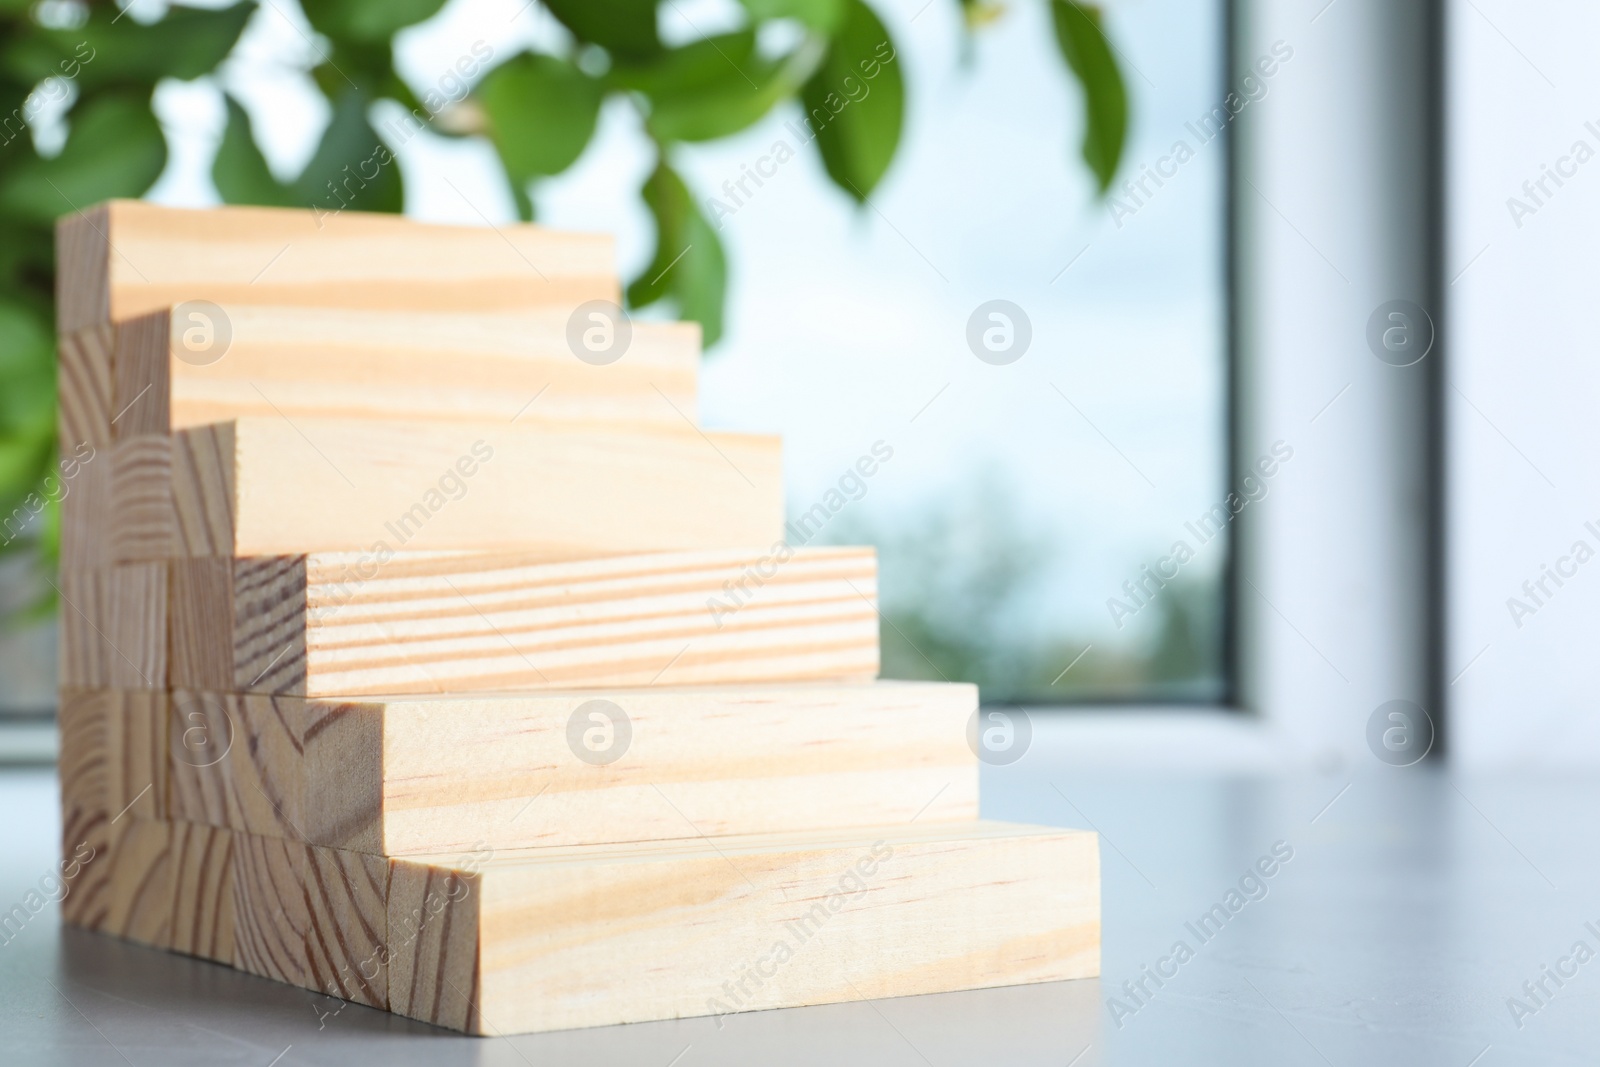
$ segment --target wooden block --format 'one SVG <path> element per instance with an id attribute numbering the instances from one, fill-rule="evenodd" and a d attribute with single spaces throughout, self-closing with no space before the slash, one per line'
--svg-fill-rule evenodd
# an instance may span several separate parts
<path id="1" fill-rule="evenodd" d="M 477 864 L 439 857 L 394 860 L 389 905 L 390 1010 L 469 1033 L 497 1035 L 1089 977 L 1099 972 L 1099 867 L 1096 834 L 995 823 L 960 823 L 857 831 L 499 853 Z"/>
<path id="2" fill-rule="evenodd" d="M 249 973 L 312 989 L 305 940 L 309 919 L 302 879 L 305 845 L 291 840 L 240 833 L 233 834 L 234 965 Z"/>
<path id="3" fill-rule="evenodd" d="M 64 573 L 96 570 L 114 563 L 113 548 L 114 535 L 112 447 L 104 444 L 91 454 L 90 461 L 80 467 L 60 503 L 61 538 L 60 568 Z"/>
<path id="4" fill-rule="evenodd" d="M 480 312 L 558 305 L 569 309 L 594 298 L 620 302 L 612 240 L 606 236 L 563 233 L 524 224 L 491 228 L 427 225 L 393 215 L 246 207 L 193 210 L 118 199 L 63 217 L 57 224 L 57 324 L 60 334 L 123 320 L 185 301 L 203 300 L 230 307 L 244 305 Z"/>
<path id="5" fill-rule="evenodd" d="M 305 711 L 301 705 L 270 697 L 248 700 L 228 695 L 177 690 L 172 693 L 169 750 L 170 811 L 173 818 L 297 841 L 307 840 L 302 807 L 302 740 Z"/>
<path id="6" fill-rule="evenodd" d="M 110 756 L 107 723 L 118 694 L 103 690 L 62 690 L 58 703 L 59 742 L 58 771 L 61 793 L 62 831 L 61 878 L 64 890 L 60 904 L 63 921 L 88 929 L 99 929 L 104 925 L 110 908 L 110 865 L 106 859 L 110 837 Z"/>
<path id="7" fill-rule="evenodd" d="M 186 337 L 197 326 L 166 308 L 117 325 L 111 412 L 121 414 L 114 431 L 120 437 L 154 434 L 251 415 L 308 418 L 477 421 L 506 424 L 528 413 L 545 420 L 665 425 L 676 429 L 695 416 L 700 329 L 693 323 L 632 323 L 630 340 L 615 362 L 596 366 L 577 357 L 568 342 L 568 309 L 538 308 L 502 313 L 444 313 L 410 310 L 371 311 L 234 305 L 224 309 L 226 342 L 211 335 L 212 350 L 195 352 Z M 63 412 L 69 406 L 64 383 Z"/>
<path id="8" fill-rule="evenodd" d="M 62 810 L 62 859 L 60 865 L 63 894 L 60 900 L 61 915 L 64 922 L 89 930 L 97 930 L 103 927 L 110 908 L 111 872 L 107 857 L 110 834 L 110 815 L 101 808 L 86 806 L 64 799 Z"/>
<path id="9" fill-rule="evenodd" d="M 159 948 L 169 948 L 172 942 L 172 924 L 176 895 L 174 880 L 173 825 L 165 822 L 143 821 L 124 815 L 111 826 L 110 846 L 106 860 L 110 869 L 109 904 L 100 931 Z"/>
<path id="10" fill-rule="evenodd" d="M 113 820 L 102 813 L 91 819 L 81 819 L 75 809 L 64 828 L 63 871 L 76 867 L 76 876 L 66 879 L 68 890 L 61 903 L 64 922 L 164 949 L 170 946 L 174 897 L 172 850 L 172 824 L 137 820 L 127 816 Z"/>
<path id="11" fill-rule="evenodd" d="M 63 810 L 106 813 L 110 810 L 108 729 L 107 722 L 119 697 L 115 691 L 63 689 L 59 692 L 57 717 L 59 732 L 58 776 Z"/>
<path id="12" fill-rule="evenodd" d="M 879 667 L 875 553 L 869 548 L 784 548 L 781 552 L 724 550 L 627 556 L 554 563 L 516 554 L 400 553 L 381 565 L 354 552 L 238 559 L 196 558 L 173 562 L 171 684 L 184 688 L 323 696 L 738 683 L 832 679 L 871 680 Z"/>
<path id="13" fill-rule="evenodd" d="M 99 450 L 110 444 L 113 430 L 112 419 L 119 413 L 113 406 L 113 349 L 116 337 L 110 323 L 101 323 L 70 332 L 62 332 L 58 338 L 58 438 L 61 455 L 73 454 L 82 443 Z"/>
<path id="14" fill-rule="evenodd" d="M 156 560 L 172 556 L 176 533 L 172 486 L 173 447 L 171 438 L 164 435 L 146 435 L 119 440 L 110 450 L 111 486 L 111 556 L 118 562 Z"/>
<path id="15" fill-rule="evenodd" d="M 303 881 L 309 916 L 306 953 L 312 989 L 383 1009 L 388 1007 L 387 969 L 380 964 L 387 950 L 390 863 L 383 857 L 311 846 L 304 849 Z"/>
<path id="16" fill-rule="evenodd" d="M 57 708 L 61 734 L 59 767 L 62 795 L 62 914 L 65 922 L 164 947 L 171 930 L 170 917 L 162 912 L 172 905 L 167 840 L 156 829 L 167 824 L 149 821 L 165 816 L 167 752 L 165 742 L 165 693 L 63 689 Z"/>
<path id="17" fill-rule="evenodd" d="M 141 820 L 126 814 L 101 820 L 92 826 L 69 826 L 64 841 L 63 874 L 69 890 L 62 901 L 63 917 L 69 923 L 146 944 L 233 965 L 232 833 L 224 829 L 190 824 Z"/>
<path id="18" fill-rule="evenodd" d="M 259 834 L 384 855 L 614 842 L 977 818 L 978 763 L 964 736 L 978 697 L 973 686 L 891 682 L 874 684 L 607 690 L 468 698 L 396 698 L 347 702 L 256 695 L 174 694 L 173 708 L 206 708 L 209 736 L 233 730 L 226 757 L 203 769 L 185 762 L 179 745 L 171 773 L 174 816 Z"/>
<path id="19" fill-rule="evenodd" d="M 167 563 L 157 562 L 118 564 L 83 570 L 62 570 L 58 587 L 62 601 L 58 616 L 61 685 L 76 688 L 165 689 L 168 683 L 167 661 L 168 595 Z"/>
<path id="20" fill-rule="evenodd" d="M 254 556 L 330 551 L 356 551 L 381 562 L 398 550 L 514 550 L 548 558 L 584 558 L 627 552 L 729 548 L 776 544 L 782 537 L 781 459 L 777 438 L 643 427 L 625 429 L 523 422 L 513 425 L 286 419 L 248 417 L 180 431 L 175 436 L 128 438 L 114 445 L 117 499 L 137 513 L 116 519 L 119 560 L 188 556 Z M 158 514 L 169 492 L 175 506 L 169 539 Z M 170 480 L 154 453 L 169 442 L 173 450 Z"/>
<path id="21" fill-rule="evenodd" d="M 160 820 L 168 817 L 168 770 L 170 759 L 168 747 L 169 698 L 166 692 L 123 690 L 117 692 L 112 714 L 107 721 L 107 740 L 110 753 L 107 784 L 110 809 L 114 817 L 123 814 L 141 820 Z"/>
<path id="22" fill-rule="evenodd" d="M 165 693 L 123 690 L 89 690 L 63 689 L 57 706 L 61 737 L 59 768 L 63 807 L 106 813 L 109 819 L 127 816 L 148 820 L 165 819 L 167 788 L 167 698 Z"/>
<path id="23" fill-rule="evenodd" d="M 230 965 L 234 963 L 233 833 L 225 829 L 191 823 L 172 823 L 173 907 L 171 917 L 169 946 L 172 950 Z"/>
<path id="24" fill-rule="evenodd" d="M 387 971 L 376 963 L 382 957 L 387 934 L 388 862 L 384 858 L 307 846 L 301 843 L 246 834 L 234 834 L 234 878 L 235 965 L 252 973 L 381 1008 L 387 1007 Z"/>

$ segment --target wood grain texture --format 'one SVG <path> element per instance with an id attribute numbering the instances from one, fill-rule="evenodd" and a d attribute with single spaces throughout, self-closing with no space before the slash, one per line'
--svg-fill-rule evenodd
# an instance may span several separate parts
<path id="1" fill-rule="evenodd" d="M 148 820 L 166 818 L 168 752 L 166 747 L 167 703 L 166 693 L 140 691 L 63 689 L 59 694 L 58 713 L 61 741 L 58 769 L 63 807 L 100 811 L 120 820 L 122 815 Z"/>
<path id="2" fill-rule="evenodd" d="M 64 801 L 62 808 L 62 856 L 60 867 L 63 892 L 59 905 L 62 921 L 89 930 L 99 930 L 104 924 L 110 908 L 111 876 L 109 861 L 110 815 L 102 809 Z"/>
<path id="3" fill-rule="evenodd" d="M 515 425 L 392 422 L 248 417 L 159 437 L 126 439 L 116 444 L 119 501 L 156 501 L 164 493 L 162 465 L 143 441 L 172 442 L 170 491 L 176 514 L 177 543 L 158 548 L 159 523 L 145 514 L 117 518 L 118 527 L 140 535 L 142 556 L 120 551 L 121 559 L 173 556 L 255 556 L 330 551 L 364 552 L 380 560 L 399 550 L 513 550 L 549 558 L 576 558 L 641 551 L 716 549 L 775 544 L 782 536 L 781 460 L 777 438 L 643 427 L 625 429 L 538 423 L 528 418 Z M 137 449 L 138 462 L 123 453 Z"/>
<path id="4" fill-rule="evenodd" d="M 235 833 L 233 878 L 235 965 L 248 972 L 377 1007 L 387 1007 L 387 970 L 379 965 L 386 951 L 389 865 L 383 858 L 308 846 L 303 843 Z"/>
<path id="5" fill-rule="evenodd" d="M 60 904 L 63 921 L 91 930 L 101 929 L 108 917 L 111 900 L 109 850 L 112 817 L 110 785 L 112 755 L 108 745 L 109 729 L 107 724 L 119 695 L 107 690 L 63 690 L 58 699 L 59 750 L 58 777 L 61 793 L 62 844 L 61 877 L 64 889 Z"/>
<path id="6" fill-rule="evenodd" d="M 234 966 L 249 973 L 313 989 L 305 940 L 310 923 L 309 912 L 302 882 L 305 846 L 295 841 L 236 832 L 233 836 Z"/>
<path id="7" fill-rule="evenodd" d="M 172 490 L 174 449 L 172 439 L 164 435 L 145 435 L 119 440 L 109 449 L 111 473 L 111 508 L 110 553 L 113 560 L 120 562 L 159 560 L 175 555 L 174 547 L 178 540 Z"/>
<path id="8" fill-rule="evenodd" d="M 440 864 L 400 861 L 391 862 L 386 963 L 391 1011 L 430 1021 L 459 1018 L 459 1023 L 438 1023 L 466 1031 L 475 1020 L 475 1007 L 481 998 L 479 959 L 483 882 L 482 867 L 490 854 L 476 851 Z"/>
<path id="9" fill-rule="evenodd" d="M 60 334 L 126 319 L 187 300 L 208 300 L 223 306 L 250 305 L 479 312 L 555 305 L 570 309 L 591 298 L 620 302 L 612 241 L 608 236 L 562 233 L 522 223 L 491 228 L 430 225 L 390 215 L 346 211 L 333 214 L 291 209 L 235 207 L 188 210 L 135 201 L 111 201 L 64 217 L 57 223 L 57 327 Z"/>
<path id="10" fill-rule="evenodd" d="M 390 900 L 390 1010 L 470 1033 L 497 1035 L 1089 977 L 1099 973 L 1099 850 L 1093 833 L 993 823 L 960 823 L 831 833 L 501 852 L 469 869 L 453 858 L 395 859 Z M 425 908 L 421 936 L 400 937 L 396 911 L 413 910 L 431 893 L 437 912 Z M 442 889 L 452 872 L 460 878 L 460 900 Z"/>
<path id="11" fill-rule="evenodd" d="M 167 563 L 118 564 L 83 570 L 62 570 L 58 585 L 62 603 L 58 612 L 59 676 L 61 685 L 76 688 L 164 689 L 168 684 L 168 592 Z"/>
<path id="12" fill-rule="evenodd" d="M 172 693 L 169 755 L 170 811 L 173 818 L 297 841 L 306 841 L 302 803 L 304 708 L 296 701 L 271 697 L 247 698 L 237 695 L 176 690 Z"/>
<path id="13" fill-rule="evenodd" d="M 305 947 L 312 989 L 383 1009 L 388 1005 L 387 968 L 381 965 L 387 951 L 390 863 L 383 857 L 310 846 L 305 849 L 302 880 L 308 903 L 309 924 Z"/>
<path id="14" fill-rule="evenodd" d="M 88 825 L 67 825 L 64 839 L 63 878 L 68 890 L 62 901 L 63 919 L 74 925 L 232 965 L 234 961 L 231 834 L 218 828 L 162 821 L 146 821 L 125 814 Z"/>
<path id="15" fill-rule="evenodd" d="M 174 817 L 323 845 L 386 855 L 646 840 L 977 817 L 977 761 L 965 738 L 977 697 L 970 685 L 889 682 L 858 685 L 725 686 L 681 689 L 599 690 L 531 695 L 336 701 L 258 695 L 174 694 L 173 708 L 200 707 L 220 722 L 206 736 L 234 730 L 227 755 L 204 769 L 185 761 L 179 745 L 171 772 Z M 584 741 L 608 737 L 615 748 L 593 752 Z"/>
<path id="16" fill-rule="evenodd" d="M 59 692 L 57 718 L 59 733 L 58 776 L 63 808 L 105 812 L 110 809 L 109 781 L 111 756 L 107 722 L 119 697 L 116 692 L 102 689 L 63 689 Z"/>
<path id="17" fill-rule="evenodd" d="M 355 552 L 237 559 L 198 558 L 173 561 L 171 676 L 174 686 L 225 691 L 261 691 L 321 697 L 653 685 L 752 684 L 775 681 L 872 678 L 879 668 L 875 554 L 871 548 L 783 549 L 777 552 L 727 550 L 624 556 L 553 563 L 514 553 L 399 553 L 382 564 Z"/>
<path id="18" fill-rule="evenodd" d="M 113 432 L 112 420 L 115 416 L 113 372 L 115 335 L 111 325 L 106 322 L 58 336 L 58 366 L 57 385 L 58 407 L 58 441 L 62 455 L 72 454 L 83 443 L 98 450 L 110 444 Z"/>
<path id="19" fill-rule="evenodd" d="M 108 807 L 114 818 L 123 815 L 148 822 L 168 818 L 169 723 L 170 719 L 169 697 L 166 692 L 134 690 L 115 691 L 107 721 L 107 746 L 109 753 L 107 780 Z"/>
<path id="20" fill-rule="evenodd" d="M 110 849 L 106 858 L 110 868 L 110 902 L 101 931 L 154 947 L 167 948 L 171 946 L 173 914 L 176 899 L 173 827 L 170 823 L 144 821 L 125 816 L 112 824 Z"/>
<path id="21" fill-rule="evenodd" d="M 173 904 L 168 949 L 229 965 L 234 963 L 233 833 L 225 829 L 191 823 L 172 823 Z"/>
<path id="22" fill-rule="evenodd" d="M 87 453 L 90 459 L 79 467 L 60 500 L 61 543 L 60 566 L 63 571 L 88 571 L 110 566 L 114 562 L 113 543 L 114 537 L 112 446 L 106 445 Z"/>
<path id="23" fill-rule="evenodd" d="M 596 366 L 577 357 L 569 345 L 567 308 L 537 308 L 499 313 L 455 313 L 240 306 L 225 308 L 227 346 L 213 334 L 215 349 L 196 353 L 185 339 L 194 324 L 164 309 L 117 324 L 110 407 L 122 415 L 113 429 L 118 437 L 154 434 L 251 415 L 314 418 L 478 421 L 503 425 L 530 413 L 543 420 L 665 425 L 676 429 L 695 416 L 700 329 L 693 323 L 634 323 L 627 346 L 615 362 Z"/>

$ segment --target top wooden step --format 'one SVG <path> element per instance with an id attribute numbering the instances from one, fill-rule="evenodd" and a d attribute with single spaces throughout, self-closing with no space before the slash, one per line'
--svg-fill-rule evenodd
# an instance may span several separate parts
<path id="1" fill-rule="evenodd" d="M 250 207 L 192 210 L 119 199 L 62 218 L 57 224 L 57 327 L 60 334 L 117 321 L 186 301 L 207 300 L 221 304 L 456 311 L 512 310 L 554 305 L 573 307 L 591 299 L 621 300 L 610 236 L 560 232 L 522 223 L 489 228 L 434 225 L 385 214 Z"/>

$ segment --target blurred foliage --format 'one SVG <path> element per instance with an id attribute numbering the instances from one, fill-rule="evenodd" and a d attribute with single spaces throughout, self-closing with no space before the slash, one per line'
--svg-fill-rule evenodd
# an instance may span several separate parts
<path id="1" fill-rule="evenodd" d="M 1038 620 L 1054 615 L 1039 585 L 1060 549 L 1036 532 L 1041 526 L 1016 513 L 1015 498 L 992 473 L 935 505 L 897 519 L 892 530 L 876 529 L 869 518 L 847 514 L 823 532 L 827 542 L 877 545 L 880 559 L 882 677 L 973 682 L 989 704 L 1052 704 L 1067 701 L 1117 702 L 1122 700 L 1215 702 L 1224 698 L 1221 642 L 1223 597 L 1219 578 L 1181 573 L 1120 632 L 1108 625 L 1083 634 L 1051 633 Z"/>
<path id="2" fill-rule="evenodd" d="M 391 154 L 421 128 L 446 137 L 481 136 L 495 147 L 522 217 L 535 217 L 537 182 L 572 167 L 594 135 L 602 103 L 617 97 L 638 108 L 657 163 L 639 193 L 655 221 L 657 242 L 650 264 L 626 289 L 635 307 L 664 302 L 679 316 L 701 322 L 708 347 L 721 336 L 728 266 L 716 229 L 674 163 L 678 145 L 737 135 L 789 100 L 801 105 L 826 174 L 851 201 L 863 204 L 884 179 L 903 137 L 906 84 L 897 46 L 878 15 L 862 0 L 742 0 L 743 28 L 673 46 L 658 35 L 658 0 L 545 0 L 544 5 L 567 33 L 557 52 L 499 55 L 480 41 L 432 86 L 411 86 L 394 71 L 394 34 L 435 16 L 445 0 L 309 0 L 302 7 L 313 31 L 311 79 L 329 103 L 332 117 L 309 164 L 287 181 L 272 172 L 258 145 L 246 110 L 225 91 L 226 124 L 211 174 L 226 202 L 309 207 L 319 212 L 402 210 L 403 177 Z M 167 165 L 168 145 L 150 106 L 158 82 L 215 77 L 259 7 L 251 0 L 218 8 L 56 0 L 0 0 L 0 512 L 0 553 L 31 546 L 54 558 L 56 519 L 47 479 L 54 465 L 53 220 L 106 199 L 140 197 L 154 184 Z M 1065 70 L 1081 89 L 1086 133 L 1081 154 L 1104 194 L 1117 165 L 1126 124 L 1125 89 L 1095 7 L 1068 0 L 1040 0 L 1049 5 Z M 410 117 L 381 136 L 369 119 L 376 100 L 399 102 Z M 1000 6 L 960 0 L 969 34 L 998 17 Z M 41 127 L 67 130 L 60 146 Z"/>

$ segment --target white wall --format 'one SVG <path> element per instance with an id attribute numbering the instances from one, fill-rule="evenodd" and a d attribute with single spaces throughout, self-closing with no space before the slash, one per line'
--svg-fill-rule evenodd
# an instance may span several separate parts
<path id="1" fill-rule="evenodd" d="M 1450 482 L 1451 661 L 1454 753 L 1460 764 L 1473 767 L 1595 765 L 1600 752 L 1600 557 L 1557 586 L 1547 579 L 1542 607 L 1521 590 L 1580 541 L 1599 553 L 1600 530 L 1600 404 L 1596 311 L 1600 225 L 1600 154 L 1535 202 L 1521 188 L 1582 143 L 1600 153 L 1600 65 L 1593 61 L 1600 11 L 1590 5 L 1522 0 L 1452 0 L 1449 11 L 1450 182 L 1448 255 L 1450 326 L 1449 440 L 1453 466 Z M 1506 602 L 1516 596 L 1535 611 L 1515 620 Z M 1514 220 L 1507 199 L 1514 197 L 1536 210 Z"/>

